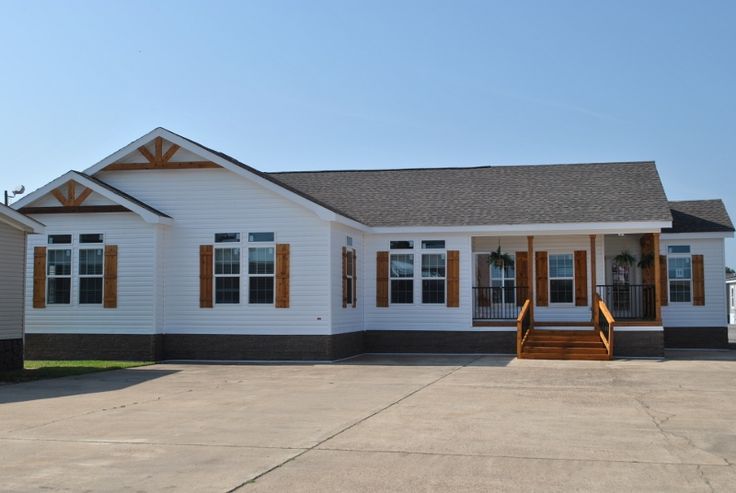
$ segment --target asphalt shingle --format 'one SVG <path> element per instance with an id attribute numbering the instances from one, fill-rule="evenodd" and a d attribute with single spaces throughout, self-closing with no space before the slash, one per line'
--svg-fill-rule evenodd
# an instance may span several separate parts
<path id="1" fill-rule="evenodd" d="M 714 199 L 712 200 L 670 201 L 669 204 L 673 219 L 673 224 L 672 228 L 662 229 L 663 233 L 709 232 L 733 232 L 734 228 L 725 206 L 721 199 Z"/>

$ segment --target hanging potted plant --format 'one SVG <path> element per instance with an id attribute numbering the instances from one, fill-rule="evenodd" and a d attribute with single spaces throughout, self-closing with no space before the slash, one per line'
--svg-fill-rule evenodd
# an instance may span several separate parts
<path id="1" fill-rule="evenodd" d="M 496 267 L 503 268 L 504 266 L 513 267 L 514 263 L 513 257 L 507 253 L 502 252 L 500 242 L 497 250 L 490 253 L 489 258 L 489 263 L 496 266 Z"/>
<path id="2" fill-rule="evenodd" d="M 621 266 L 631 266 L 635 264 L 636 260 L 634 256 L 630 254 L 626 249 L 619 254 L 613 257 L 613 262 Z"/>
<path id="3" fill-rule="evenodd" d="M 654 254 L 648 253 L 643 255 L 637 265 L 641 268 L 646 269 L 652 266 L 654 258 Z"/>

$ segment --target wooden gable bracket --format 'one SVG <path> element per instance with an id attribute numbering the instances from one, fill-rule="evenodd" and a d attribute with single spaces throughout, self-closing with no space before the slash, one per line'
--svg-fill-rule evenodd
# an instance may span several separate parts
<path id="1" fill-rule="evenodd" d="M 115 163 L 105 167 L 105 171 L 120 170 L 139 170 L 162 169 L 190 169 L 213 168 L 220 167 L 211 161 L 182 161 L 172 162 L 171 160 L 180 148 L 177 144 L 171 143 L 165 152 L 163 151 L 164 145 L 164 139 L 161 137 L 156 137 L 154 141 L 154 152 L 152 153 L 145 145 L 138 148 L 138 152 L 148 161 L 144 163 Z"/>
<path id="2" fill-rule="evenodd" d="M 69 207 L 78 207 L 91 195 L 92 191 L 90 188 L 84 188 L 77 196 L 76 191 L 76 184 L 73 180 L 66 183 L 66 194 L 59 188 L 52 190 L 52 194 L 59 202 L 62 206 Z"/>

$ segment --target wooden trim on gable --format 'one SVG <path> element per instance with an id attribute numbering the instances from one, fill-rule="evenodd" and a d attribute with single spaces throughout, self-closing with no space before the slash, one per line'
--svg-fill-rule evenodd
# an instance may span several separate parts
<path id="1" fill-rule="evenodd" d="M 125 212 L 133 212 L 123 206 L 117 205 L 96 205 L 94 206 L 62 206 L 40 207 L 23 207 L 18 211 L 24 214 L 47 214 L 70 213 L 102 213 Z"/>
<path id="2" fill-rule="evenodd" d="M 180 162 L 168 162 L 161 165 L 157 165 L 150 163 L 114 163 L 104 168 L 104 171 L 140 170 L 167 170 L 190 169 L 203 169 L 220 168 L 220 166 L 210 161 L 182 161 Z"/>

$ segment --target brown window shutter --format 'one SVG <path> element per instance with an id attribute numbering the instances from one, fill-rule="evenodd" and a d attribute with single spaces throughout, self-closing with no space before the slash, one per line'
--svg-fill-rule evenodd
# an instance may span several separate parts
<path id="1" fill-rule="evenodd" d="M 460 252 L 456 250 L 449 250 L 447 253 L 447 307 L 459 307 L 459 272 L 460 268 L 459 263 L 459 256 Z"/>
<path id="2" fill-rule="evenodd" d="M 528 296 L 529 291 L 528 290 L 530 286 L 528 276 L 528 251 L 516 251 L 515 257 L 516 287 L 526 288 L 526 293 L 520 290 L 517 290 L 516 297 L 517 306 L 522 306 Z"/>
<path id="3" fill-rule="evenodd" d="M 693 294 L 692 301 L 693 299 L 693 305 L 698 306 L 705 306 L 704 279 L 704 259 L 703 255 L 692 255 L 692 272 Z"/>
<path id="4" fill-rule="evenodd" d="M 587 269 L 587 252 L 584 250 L 574 251 L 575 287 L 575 306 L 587 306 L 588 304 Z"/>
<path id="5" fill-rule="evenodd" d="M 213 245 L 200 245 L 200 308 L 213 308 Z"/>
<path id="6" fill-rule="evenodd" d="M 535 251 L 536 289 L 536 306 L 548 306 L 548 255 L 546 251 Z"/>
<path id="7" fill-rule="evenodd" d="M 343 246 L 342 249 L 342 307 L 346 309 L 348 301 L 348 288 L 347 286 L 348 282 L 347 273 L 347 269 L 348 257 L 347 248 Z"/>
<path id="8" fill-rule="evenodd" d="M 115 245 L 106 245 L 104 249 L 104 271 L 103 308 L 117 308 L 118 254 L 118 247 Z"/>
<path id="9" fill-rule="evenodd" d="M 376 307 L 388 307 L 389 284 L 389 280 L 388 276 L 389 272 L 389 253 L 386 251 L 380 251 L 376 253 Z"/>
<path id="10" fill-rule="evenodd" d="M 357 275 L 358 269 L 356 260 L 357 260 L 356 250 L 352 250 L 351 253 L 352 257 L 353 273 L 353 277 L 352 295 L 353 297 L 352 302 L 352 306 L 354 309 L 357 305 Z"/>
<path id="11" fill-rule="evenodd" d="M 660 268 L 660 305 L 665 306 L 668 304 L 668 273 L 667 258 L 664 254 L 659 256 Z"/>
<path id="12" fill-rule="evenodd" d="M 289 308 L 290 300 L 290 244 L 276 244 L 276 277 L 275 281 L 276 285 L 276 299 L 275 308 Z"/>
<path id="13" fill-rule="evenodd" d="M 46 265 L 47 251 L 46 247 L 34 247 L 34 254 L 33 287 L 33 308 L 45 308 L 46 296 Z"/>

